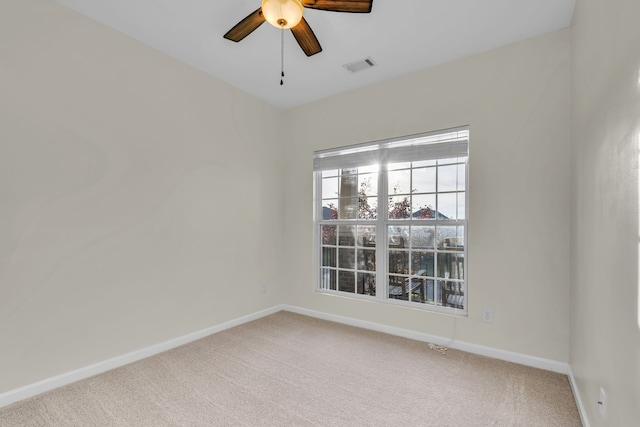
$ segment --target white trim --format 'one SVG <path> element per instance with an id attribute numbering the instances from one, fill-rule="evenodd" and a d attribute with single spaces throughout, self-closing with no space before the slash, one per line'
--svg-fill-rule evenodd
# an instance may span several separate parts
<path id="1" fill-rule="evenodd" d="M 442 337 L 358 319 L 326 313 L 289 305 L 275 305 L 275 306 L 192 333 L 139 350 L 82 368 L 55 376 L 23 387 L 0 394 L 0 408 L 30 397 L 76 382 L 163 352 L 208 336 L 281 311 L 287 311 L 312 317 L 385 333 L 410 339 L 442 345 L 452 348 L 498 359 L 569 375 L 570 382 L 578 407 L 583 424 L 590 427 L 569 365 L 563 362 L 526 355 L 464 342 L 447 339 Z"/>
<path id="2" fill-rule="evenodd" d="M 281 306 L 277 305 L 272 307 L 195 332 L 119 356 L 59 375 L 0 394 L 0 408 L 21 400 L 58 388 L 80 380 L 88 378 L 160 353 L 205 337 L 281 311 Z"/>
<path id="3" fill-rule="evenodd" d="M 584 427 L 590 427 L 589 419 L 588 419 L 585 406 L 580 394 L 579 389 L 570 365 L 568 367 L 568 375 L 570 386 L 574 396 L 580 417 L 582 423 Z"/>
<path id="4" fill-rule="evenodd" d="M 568 363 L 539 357 L 522 354 L 466 342 L 454 340 L 438 336 L 368 321 L 361 320 L 288 305 L 283 305 L 281 309 L 291 312 L 321 319 L 363 328 L 419 341 L 427 342 L 497 359 L 546 370 L 562 374 L 568 374 L 569 367 Z"/>

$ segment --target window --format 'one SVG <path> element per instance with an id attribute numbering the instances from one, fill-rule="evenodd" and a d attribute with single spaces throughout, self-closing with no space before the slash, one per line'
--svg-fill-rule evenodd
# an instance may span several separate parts
<path id="1" fill-rule="evenodd" d="M 374 299 L 386 302 L 449 312 L 466 313 L 466 301 L 467 169 L 469 130 L 465 127 L 456 129 L 323 151 L 314 153 L 314 168 L 316 188 L 315 208 L 318 249 L 318 291 Z"/>

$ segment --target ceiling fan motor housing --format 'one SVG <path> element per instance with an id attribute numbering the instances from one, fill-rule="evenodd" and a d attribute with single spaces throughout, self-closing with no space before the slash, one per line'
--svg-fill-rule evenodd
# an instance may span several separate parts
<path id="1" fill-rule="evenodd" d="M 287 29 L 291 28 L 298 24 L 302 18 L 303 12 L 303 7 L 300 0 L 262 0 L 262 12 L 267 21 L 272 25 L 278 28 Z"/>

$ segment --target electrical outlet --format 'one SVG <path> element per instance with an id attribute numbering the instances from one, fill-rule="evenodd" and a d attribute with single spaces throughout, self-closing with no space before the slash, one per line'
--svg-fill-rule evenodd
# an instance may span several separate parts
<path id="1" fill-rule="evenodd" d="M 607 403 L 606 394 L 603 388 L 601 387 L 600 386 L 599 395 L 598 406 L 600 414 L 603 418 L 606 418 L 607 408 Z"/>
<path id="2" fill-rule="evenodd" d="M 482 312 L 482 318 L 483 322 L 488 323 L 493 323 L 493 310 L 488 308 L 484 308 Z"/>
<path id="3" fill-rule="evenodd" d="M 266 283 L 262 283 L 260 287 L 260 292 L 264 294 L 268 293 L 267 292 L 267 285 Z"/>

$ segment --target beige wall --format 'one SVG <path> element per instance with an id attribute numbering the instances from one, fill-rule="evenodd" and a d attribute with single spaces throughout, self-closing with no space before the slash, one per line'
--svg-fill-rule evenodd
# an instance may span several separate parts
<path id="1" fill-rule="evenodd" d="M 101 25 L 45 0 L 0 1 L 0 393 L 245 315 L 279 303 L 277 287 L 279 258 L 282 196 L 278 139 L 275 130 L 282 113 L 278 110 Z M 260 294 L 259 284 L 270 284 L 270 293 Z"/>
<path id="2" fill-rule="evenodd" d="M 566 362 L 569 357 L 569 254 L 570 32 L 564 30 L 356 91 L 333 97 L 287 111 L 285 117 L 292 129 L 292 137 L 286 154 L 285 201 L 287 206 L 283 273 L 290 279 L 285 294 L 289 304 L 338 315 L 342 315 L 510 351 Z M 325 295 L 313 291 L 316 274 L 313 269 L 312 234 L 312 152 L 316 150 L 469 124 L 470 128 L 470 190 L 468 260 L 469 317 L 462 318 L 360 300 Z M 481 313 L 484 307 L 494 309 L 494 324 L 482 324 Z"/>
<path id="3" fill-rule="evenodd" d="M 572 78 L 573 131 L 572 206 L 572 270 L 571 365 L 586 412 L 592 426 L 636 426 L 640 416 L 640 333 L 638 259 L 639 230 L 638 189 L 640 124 L 640 2 L 636 0 L 578 0 L 572 27 Z M 597 404 L 600 387 L 604 387 L 608 399 L 607 419 L 600 417 Z"/>

